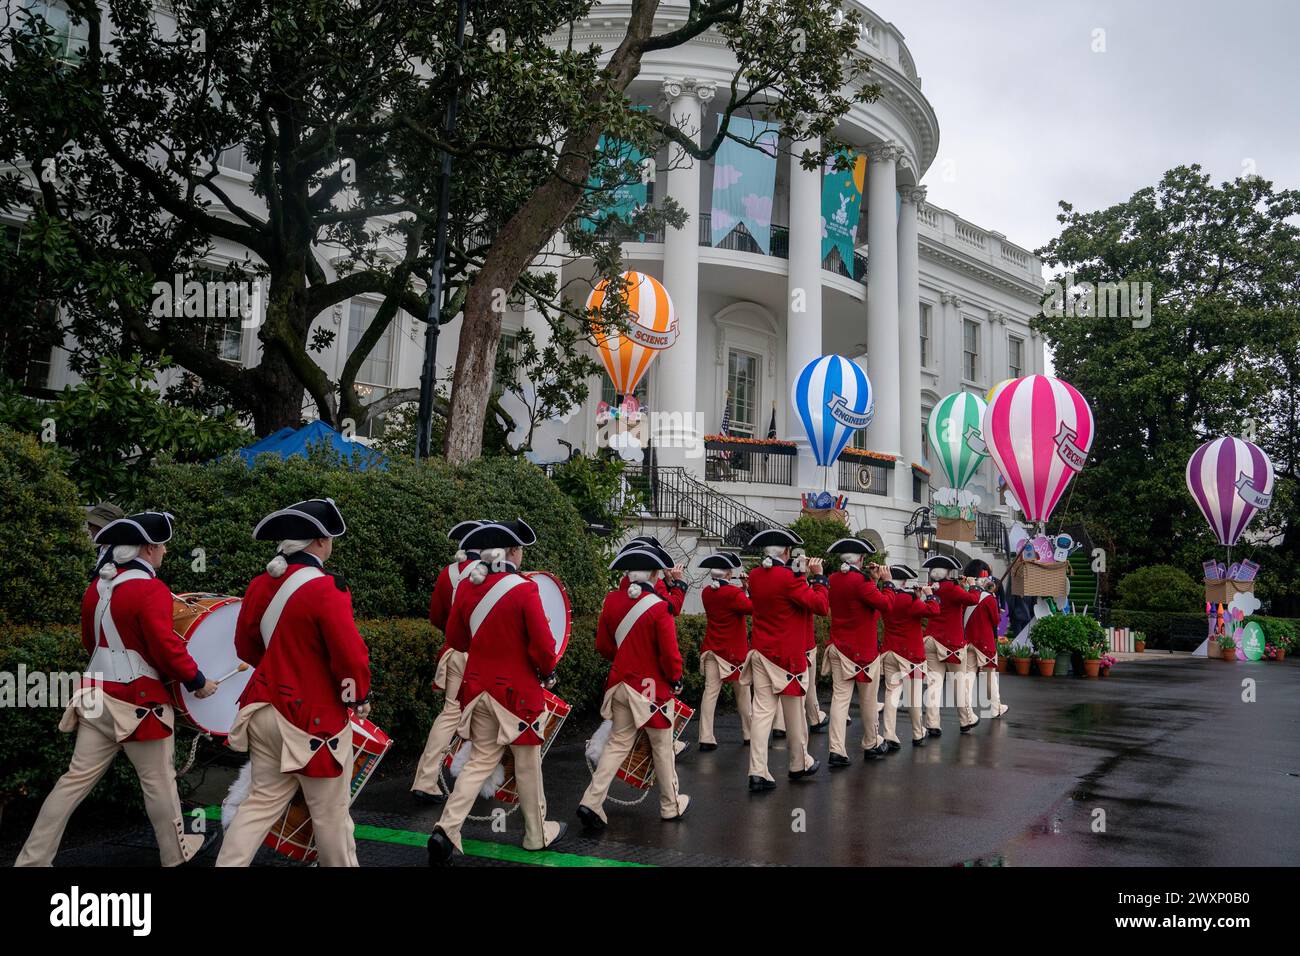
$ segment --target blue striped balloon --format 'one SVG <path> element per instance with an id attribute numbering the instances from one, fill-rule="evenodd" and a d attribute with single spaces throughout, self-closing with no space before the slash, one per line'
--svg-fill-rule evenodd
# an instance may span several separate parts
<path id="1" fill-rule="evenodd" d="M 816 462 L 821 466 L 829 466 L 835 462 L 855 431 L 868 426 L 874 413 L 874 397 L 869 377 L 857 364 L 839 355 L 826 355 L 815 359 L 804 367 L 792 386 L 792 405 L 808 436 Z"/>

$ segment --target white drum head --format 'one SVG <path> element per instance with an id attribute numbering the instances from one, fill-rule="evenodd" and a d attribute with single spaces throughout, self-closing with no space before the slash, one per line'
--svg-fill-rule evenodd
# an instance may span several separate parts
<path id="1" fill-rule="evenodd" d="M 569 639 L 571 624 L 571 611 L 567 593 L 558 579 L 548 572 L 538 571 L 527 575 L 538 587 L 547 621 L 555 641 L 555 649 L 557 658 L 563 655 Z"/>
<path id="2" fill-rule="evenodd" d="M 235 628 L 241 602 L 235 601 L 216 608 L 201 619 L 191 634 L 186 648 L 205 676 L 211 680 L 218 680 L 233 671 L 240 662 L 234 646 Z M 238 702 L 254 670 L 250 668 L 225 679 L 213 695 L 201 700 L 182 686 L 177 686 L 190 720 L 201 729 L 215 735 L 228 735 L 239 710 Z"/>

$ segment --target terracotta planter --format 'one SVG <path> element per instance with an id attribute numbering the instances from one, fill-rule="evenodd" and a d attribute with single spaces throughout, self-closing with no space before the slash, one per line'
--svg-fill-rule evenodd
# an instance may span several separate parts
<path id="1" fill-rule="evenodd" d="M 1049 658 L 1045 659 L 1041 658 L 1038 661 L 1038 667 L 1040 676 L 1045 677 L 1052 677 L 1055 670 L 1056 662 L 1056 658 Z"/>
<path id="2" fill-rule="evenodd" d="M 1144 653 L 1145 647 L 1145 641 L 1140 640 L 1135 642 L 1135 653 Z"/>
<path id="3" fill-rule="evenodd" d="M 1284 660 L 1287 652 L 1286 649 L 1282 649 L 1280 648 L 1277 652 L 1276 660 L 1280 661 Z"/>
<path id="4" fill-rule="evenodd" d="M 1000 655 L 997 659 L 997 672 L 1001 674 L 1007 672 L 1007 658 Z"/>
<path id="5" fill-rule="evenodd" d="M 1235 649 L 1231 648 L 1226 649 L 1222 648 L 1220 650 L 1220 658 L 1229 662 L 1235 662 L 1237 658 Z"/>
<path id="6" fill-rule="evenodd" d="M 1100 667 L 1100 660 L 1089 660 L 1085 659 L 1083 663 L 1085 677 L 1094 679 L 1099 677 Z"/>
<path id="7" fill-rule="evenodd" d="M 1013 658 L 1015 673 L 1020 676 L 1028 676 L 1030 672 L 1031 659 L 1027 658 Z"/>

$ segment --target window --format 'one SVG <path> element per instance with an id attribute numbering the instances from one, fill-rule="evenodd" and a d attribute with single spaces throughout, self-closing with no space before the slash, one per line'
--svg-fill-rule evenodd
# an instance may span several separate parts
<path id="1" fill-rule="evenodd" d="M 979 327 L 978 323 L 972 320 L 967 319 L 963 321 L 963 376 L 967 381 L 976 382 L 980 381 Z"/>
<path id="2" fill-rule="evenodd" d="M 356 380 L 359 392 L 364 399 L 372 400 L 382 397 L 391 384 L 393 358 L 394 326 L 398 319 L 395 315 L 358 369 Z M 377 303 L 361 300 L 352 300 L 350 310 L 347 341 L 349 350 L 354 350 L 374 319 L 379 307 Z M 360 387 L 362 383 L 371 387 L 368 391 Z"/>
<path id="3" fill-rule="evenodd" d="M 33 18 L 43 19 L 49 30 L 53 32 L 56 56 L 61 62 L 74 65 L 79 63 L 85 52 L 89 34 L 89 24 L 83 19 L 74 24 L 67 8 L 63 4 L 46 0 L 30 0 L 26 8 Z"/>
<path id="4" fill-rule="evenodd" d="M 745 437 L 755 437 L 757 431 L 759 374 L 760 357 L 749 353 L 729 349 L 728 357 L 727 400 L 731 418 L 730 429 L 732 434 Z"/>
<path id="5" fill-rule="evenodd" d="M 920 464 L 928 466 L 930 448 L 929 443 L 928 422 L 933 410 L 931 406 L 923 406 L 921 418 L 921 454 L 922 460 Z"/>
<path id="6" fill-rule="evenodd" d="M 1019 378 L 1023 376 L 1024 360 L 1024 340 L 1016 337 L 1010 337 L 1008 341 L 1009 367 L 1010 377 Z"/>
<path id="7" fill-rule="evenodd" d="M 240 144 L 224 150 L 219 154 L 217 164 L 221 169 L 245 174 L 251 176 L 255 176 L 258 169 L 257 164 L 245 155 L 245 144 Z"/>
<path id="8" fill-rule="evenodd" d="M 0 356 L 4 356 L 6 372 L 28 389 L 38 390 L 48 388 L 54 347 L 62 341 L 62 330 L 57 318 L 57 309 L 51 302 L 38 302 L 30 324 L 15 322 L 0 328 Z M 21 245 L 22 227 L 9 223 L 1 223 L 0 228 L 0 253 L 7 259 L 16 256 Z M 22 267 L 8 264 L 5 271 Z"/>
<path id="9" fill-rule="evenodd" d="M 920 308 L 920 363 L 923 368 L 931 368 L 931 340 L 932 306 L 928 304 L 922 304 Z"/>

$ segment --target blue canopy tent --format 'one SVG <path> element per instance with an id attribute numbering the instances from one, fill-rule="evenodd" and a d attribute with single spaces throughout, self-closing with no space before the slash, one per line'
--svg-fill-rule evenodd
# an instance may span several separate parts
<path id="1" fill-rule="evenodd" d="M 238 452 L 247 465 L 251 465 L 259 454 L 273 454 L 286 459 L 295 455 L 306 457 L 310 448 L 323 446 L 333 452 L 338 458 L 364 470 L 370 467 L 384 469 L 388 466 L 384 456 L 358 441 L 345 439 L 342 434 L 319 420 L 315 420 L 298 429 L 285 427 Z"/>

